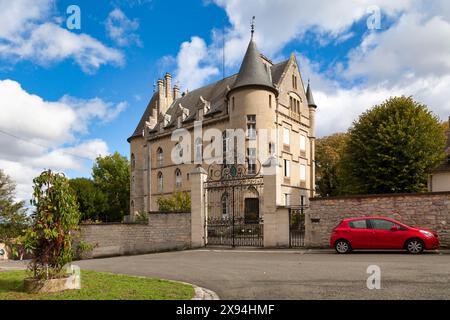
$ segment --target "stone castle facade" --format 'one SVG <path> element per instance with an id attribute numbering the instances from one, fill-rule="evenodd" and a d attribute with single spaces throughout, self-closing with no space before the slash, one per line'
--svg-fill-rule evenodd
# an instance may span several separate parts
<path id="1" fill-rule="evenodd" d="M 295 55 L 291 54 L 290 58 L 285 61 L 275 64 L 259 53 L 253 38 L 250 42 L 238 73 L 198 89 L 181 94 L 178 86 L 172 86 L 172 76 L 167 73 L 163 79 L 158 80 L 158 85 L 136 129 L 130 138 L 131 180 L 130 211 L 132 216 L 142 212 L 158 211 L 157 198 L 172 195 L 175 191 L 191 191 L 190 174 L 199 164 L 193 162 L 209 143 L 218 142 L 205 134 L 200 138 L 195 136 L 194 129 L 200 122 L 203 132 L 213 128 L 223 133 L 228 129 L 241 129 L 245 134 L 243 155 L 247 172 L 255 174 L 263 168 L 263 163 L 269 158 L 275 161 L 276 184 L 280 191 L 275 205 L 300 204 L 301 195 L 307 198 L 314 196 L 315 184 L 315 160 L 314 156 L 315 138 L 315 116 L 316 108 L 309 82 L 306 91 Z M 173 154 L 180 142 L 173 139 L 174 131 L 184 129 L 191 134 L 188 149 L 182 151 L 190 153 L 192 161 L 180 164 L 174 163 Z M 262 208 L 260 200 L 265 188 L 248 188 L 235 202 L 239 212 L 244 211 L 247 199 L 253 199 L 252 204 Z M 218 217 L 227 215 L 231 207 L 226 194 L 208 198 L 208 206 L 214 210 L 209 213 Z M 271 131 L 268 137 L 261 139 L 254 139 L 262 129 Z M 220 149 L 227 153 L 227 139 L 224 133 Z M 201 166 L 208 172 L 211 165 L 202 162 Z M 258 213 L 261 217 L 264 213 L 258 209 Z"/>

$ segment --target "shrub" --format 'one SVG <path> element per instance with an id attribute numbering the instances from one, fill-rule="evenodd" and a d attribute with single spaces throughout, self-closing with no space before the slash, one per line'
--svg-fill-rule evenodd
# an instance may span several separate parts
<path id="1" fill-rule="evenodd" d="M 186 192 L 177 192 L 169 197 L 158 197 L 157 202 L 159 209 L 159 211 L 164 212 L 191 212 L 191 200 L 190 193 Z"/>
<path id="2" fill-rule="evenodd" d="M 48 279 L 60 277 L 64 266 L 72 261 L 71 236 L 71 231 L 77 229 L 80 216 L 75 198 L 69 185 L 68 180 L 63 174 L 53 172 L 49 170 L 41 173 L 41 175 L 34 179 L 33 196 L 31 202 L 36 208 L 32 216 L 32 225 L 26 234 L 26 239 L 24 245 L 26 249 L 32 251 L 32 260 L 28 267 L 32 271 L 34 279 Z"/>

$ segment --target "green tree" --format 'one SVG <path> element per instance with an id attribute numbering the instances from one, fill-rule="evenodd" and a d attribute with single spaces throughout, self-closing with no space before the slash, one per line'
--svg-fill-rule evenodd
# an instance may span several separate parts
<path id="1" fill-rule="evenodd" d="M 71 235 L 71 231 L 77 228 L 80 216 L 75 197 L 67 179 L 63 174 L 53 172 L 50 170 L 43 172 L 33 180 L 34 185 L 31 203 L 36 209 L 32 216 L 32 226 L 27 232 L 24 245 L 27 250 L 32 252 L 33 256 L 29 268 L 33 273 L 34 279 L 48 279 L 58 277 L 63 273 L 63 267 L 72 261 Z"/>
<path id="2" fill-rule="evenodd" d="M 159 209 L 159 211 L 164 212 L 191 212 L 191 200 L 190 193 L 186 192 L 177 192 L 172 195 L 168 197 L 158 197 L 157 202 Z"/>
<path id="3" fill-rule="evenodd" d="M 316 145 L 315 149 L 316 153 L 316 171 L 317 191 L 320 196 L 324 197 L 341 195 L 343 192 L 341 166 L 340 168 L 341 159 L 348 137 L 348 135 L 344 133 L 337 133 L 330 136 L 324 137 L 316 140 Z"/>
<path id="4" fill-rule="evenodd" d="M 81 221 L 90 220 L 100 220 L 100 218 L 105 216 L 108 207 L 106 195 L 98 188 L 94 184 L 93 180 L 85 178 L 76 178 L 69 181 L 70 186 L 74 192 L 79 206 L 79 210 L 81 214 Z"/>
<path id="5" fill-rule="evenodd" d="M 16 185 L 9 176 L 5 174 L 3 170 L 0 170 L 0 242 L 4 242 L 8 243 L 12 240 L 24 234 L 24 230 L 28 225 L 29 219 L 26 213 L 25 203 L 23 201 L 15 202 L 15 195 Z"/>
<path id="6" fill-rule="evenodd" d="M 102 218 L 105 221 L 121 221 L 125 215 L 129 214 L 130 181 L 130 169 L 128 159 L 116 152 L 112 155 L 102 157 L 98 157 L 93 167 L 93 172 L 92 174 L 95 185 L 106 197 L 108 205 L 105 214 Z"/>
<path id="7" fill-rule="evenodd" d="M 420 192 L 426 190 L 428 173 L 443 160 L 444 156 L 445 137 L 438 118 L 429 111 L 426 106 L 415 101 L 410 97 L 401 97 L 391 98 L 362 114 L 349 130 L 349 137 L 342 160 L 342 164 L 346 186 L 349 193 L 363 193 L 374 194 L 385 193 Z"/>

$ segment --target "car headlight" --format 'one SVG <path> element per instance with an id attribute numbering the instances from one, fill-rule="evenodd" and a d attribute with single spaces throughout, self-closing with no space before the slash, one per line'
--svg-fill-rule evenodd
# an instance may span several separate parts
<path id="1" fill-rule="evenodd" d="M 429 237 L 433 237 L 433 234 L 430 232 L 424 230 L 420 230 L 421 233 Z"/>

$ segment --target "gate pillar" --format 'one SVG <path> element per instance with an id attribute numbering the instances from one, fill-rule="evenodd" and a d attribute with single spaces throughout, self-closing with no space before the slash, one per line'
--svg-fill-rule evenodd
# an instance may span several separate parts
<path id="1" fill-rule="evenodd" d="M 190 174 L 191 186 L 191 247 L 193 248 L 204 247 L 206 243 L 206 217 L 207 213 L 206 196 L 204 188 L 204 183 L 207 178 L 207 173 L 203 168 L 199 166 L 193 170 Z"/>
<path id="2" fill-rule="evenodd" d="M 263 165 L 264 169 L 263 184 L 264 182 L 263 201 L 264 233 L 264 247 L 289 247 L 289 213 L 287 208 L 281 207 L 279 203 L 277 203 L 281 197 L 280 185 L 277 181 L 277 173 L 279 169 L 276 157 L 272 157 Z"/>

